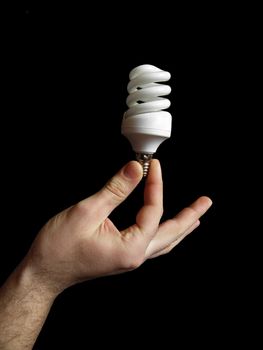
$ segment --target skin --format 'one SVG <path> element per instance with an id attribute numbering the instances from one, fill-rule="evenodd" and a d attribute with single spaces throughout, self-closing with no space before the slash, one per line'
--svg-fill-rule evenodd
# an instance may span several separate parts
<path id="1" fill-rule="evenodd" d="M 145 185 L 144 196 L 144 204 L 137 214 L 135 224 L 120 232 L 108 217 L 112 211 L 126 199 L 142 179 L 142 170 L 140 164 L 134 161 L 130 162 L 124 167 L 97 193 L 60 213 L 51 219 L 40 231 L 25 258 L 11 275 L 0 290 L 0 349 L 7 350 L 23 350 L 32 348 L 55 299 L 63 290 L 77 283 L 95 278 L 129 271 L 138 267 L 146 260 L 170 252 L 174 247 L 200 224 L 199 219 L 208 209 L 213 202 L 207 197 L 201 197 L 174 217 L 160 224 L 160 220 L 163 213 L 163 196 L 161 168 L 158 160 L 153 160 L 150 169 Z"/>

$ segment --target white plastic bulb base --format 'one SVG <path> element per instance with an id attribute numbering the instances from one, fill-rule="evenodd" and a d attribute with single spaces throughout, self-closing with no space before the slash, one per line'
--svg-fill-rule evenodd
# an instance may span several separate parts
<path id="1" fill-rule="evenodd" d="M 152 114 L 153 113 L 146 113 L 142 115 L 136 116 L 132 118 L 123 118 L 121 132 L 130 142 L 134 151 L 137 153 L 155 153 L 160 144 L 165 140 L 171 136 L 171 127 L 172 119 L 170 113 L 164 111 L 160 111 L 160 112 Z"/>
<path id="2" fill-rule="evenodd" d="M 122 123 L 122 134 L 129 140 L 136 155 L 136 159 L 139 161 L 143 168 L 143 173 L 144 177 L 147 175 L 152 157 L 162 142 L 169 138 L 171 134 L 171 127 L 172 119 L 170 113 L 163 111 L 161 111 L 153 114 L 151 113 L 147 114 L 146 112 L 143 116 L 136 116 L 132 118 L 125 118 L 125 114 Z"/>

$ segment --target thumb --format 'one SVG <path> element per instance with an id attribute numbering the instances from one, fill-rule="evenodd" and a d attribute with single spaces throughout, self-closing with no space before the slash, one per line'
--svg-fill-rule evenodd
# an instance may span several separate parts
<path id="1" fill-rule="evenodd" d="M 141 165 L 136 161 L 131 161 L 122 168 L 117 174 L 112 177 L 100 191 L 95 194 L 96 201 L 97 207 L 102 214 L 106 218 L 118 205 L 124 201 L 140 182 L 142 178 L 143 174 Z"/>

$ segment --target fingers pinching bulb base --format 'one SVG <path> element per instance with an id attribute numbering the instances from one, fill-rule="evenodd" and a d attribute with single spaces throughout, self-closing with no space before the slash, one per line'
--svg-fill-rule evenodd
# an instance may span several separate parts
<path id="1" fill-rule="evenodd" d="M 138 162 L 142 165 L 143 171 L 143 177 L 146 177 L 148 173 L 150 165 L 151 159 L 152 161 L 153 154 L 141 153 L 136 153 L 136 158 Z"/>

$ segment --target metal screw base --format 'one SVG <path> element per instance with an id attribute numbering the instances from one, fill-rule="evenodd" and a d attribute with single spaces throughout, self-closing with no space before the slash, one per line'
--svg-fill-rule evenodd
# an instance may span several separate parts
<path id="1" fill-rule="evenodd" d="M 136 158 L 138 162 L 142 165 L 143 171 L 143 176 L 146 177 L 148 173 L 150 165 L 151 160 L 153 156 L 153 154 L 141 153 L 136 153 Z"/>

